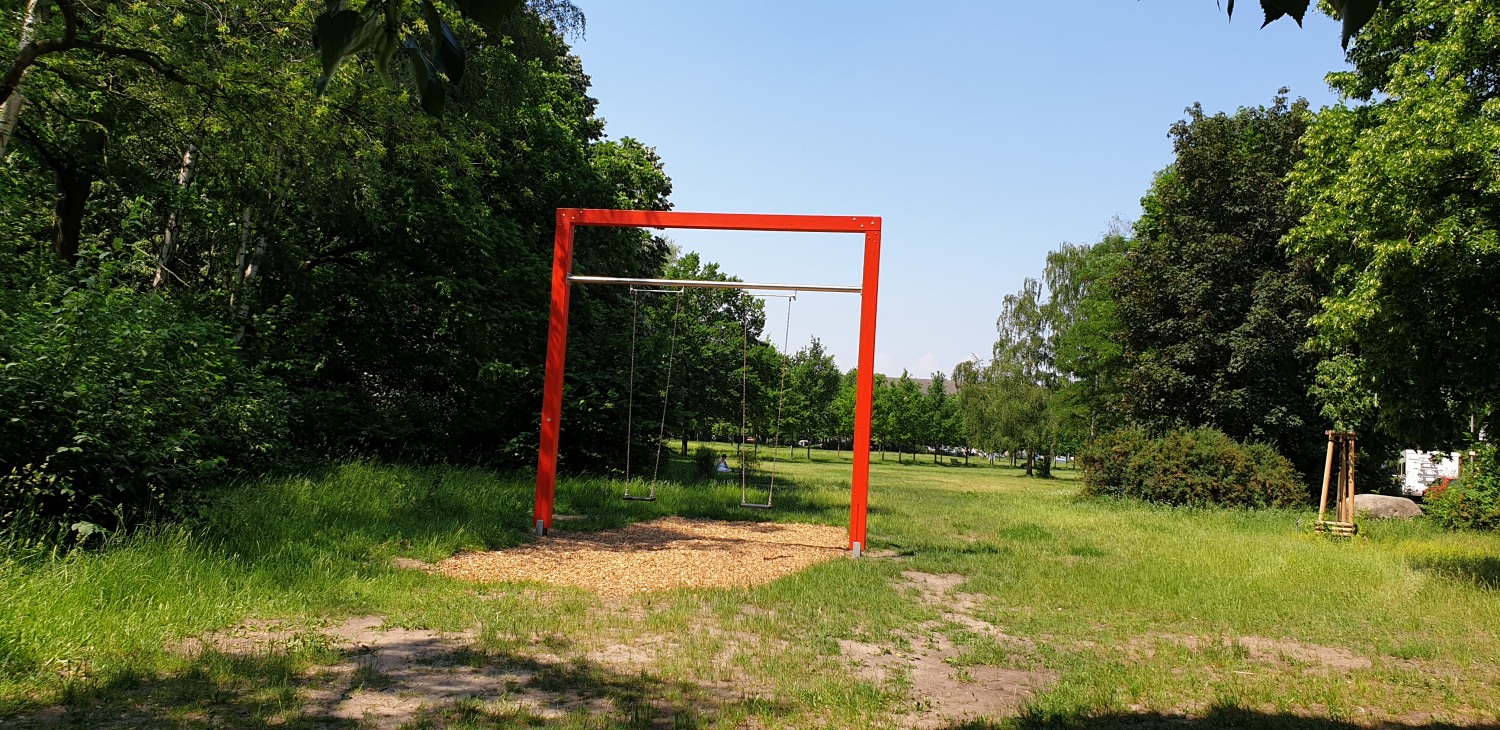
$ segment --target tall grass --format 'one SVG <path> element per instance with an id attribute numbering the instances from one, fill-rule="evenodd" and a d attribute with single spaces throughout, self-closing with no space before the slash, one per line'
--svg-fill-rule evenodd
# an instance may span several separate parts
<path id="1" fill-rule="evenodd" d="M 391 566 L 394 556 L 436 560 L 461 550 L 506 548 L 529 539 L 532 480 L 477 470 L 348 463 L 317 474 L 246 484 L 223 493 L 192 522 L 156 527 L 87 551 L 45 555 L 13 544 L 0 563 L 0 718 L 58 702 L 107 702 L 128 687 L 220 671 L 175 649 L 182 639 L 258 617 L 309 626 L 348 615 L 377 614 L 396 624 L 450 630 L 478 628 L 482 650 L 511 656 L 538 642 L 561 654 L 653 633 L 678 637 L 679 647 L 649 671 L 669 686 L 713 675 L 726 630 L 755 640 L 735 651 L 736 672 L 751 679 L 750 701 L 725 717 L 863 727 L 902 709 L 900 694 L 854 678 L 841 668 L 837 640 L 897 641 L 940 614 L 898 587 L 901 570 L 960 574 L 962 591 L 979 596 L 974 615 L 1026 643 L 1005 645 L 957 626 L 940 629 L 964 649 L 957 662 L 1047 670 L 1057 681 L 1027 708 L 1031 718 L 1071 718 L 1149 710 L 1170 714 L 1208 707 L 1265 708 L 1338 717 L 1362 708 L 1376 718 L 1415 712 L 1470 722 L 1500 702 L 1500 536 L 1446 532 L 1427 522 L 1365 522 L 1359 539 L 1335 542 L 1311 534 L 1308 512 L 1179 510 L 1123 502 L 1078 500 L 1076 481 L 1027 479 L 1011 468 L 890 461 L 872 467 L 870 546 L 895 558 L 829 562 L 765 586 L 733 590 L 688 590 L 638 598 L 616 607 L 579 590 L 502 585 L 476 586 Z M 622 502 L 620 482 L 597 479 L 563 479 L 556 505 L 567 529 L 600 529 L 666 514 L 844 524 L 848 517 L 849 457 L 780 449 L 775 511 L 739 510 L 739 477 L 692 480 L 687 460 L 674 456 L 672 479 L 658 484 L 656 502 Z M 1368 668 L 1333 671 L 1292 662 L 1282 667 L 1252 662 L 1237 636 L 1341 648 L 1372 662 Z M 278 663 L 233 687 L 286 687 L 287 668 Z M 328 661 L 316 646 L 291 652 L 298 662 Z"/>

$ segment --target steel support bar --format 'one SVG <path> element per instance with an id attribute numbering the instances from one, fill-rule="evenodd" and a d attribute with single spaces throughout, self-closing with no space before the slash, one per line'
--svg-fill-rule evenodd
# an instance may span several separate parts
<path id="1" fill-rule="evenodd" d="M 849 531 L 849 543 L 852 556 L 858 557 L 867 545 L 867 511 L 869 488 L 871 430 L 873 408 L 874 368 L 881 233 L 878 227 L 865 233 L 865 239 L 861 302 L 860 330 L 857 359 L 856 396 L 854 417 L 853 470 L 851 489 L 851 507 Z"/>
<path id="2" fill-rule="evenodd" d="M 567 279 L 571 269 L 574 237 L 572 226 L 559 211 L 556 226 L 544 384 L 537 477 L 534 504 L 534 521 L 538 535 L 546 534 L 552 528 L 564 384 L 564 374 L 567 344 L 570 286 Z"/>
<path id="3" fill-rule="evenodd" d="M 727 214 L 587 209 L 558 209 L 557 214 L 536 490 L 533 519 L 539 536 L 552 529 L 564 387 L 570 285 L 578 283 L 859 293 L 861 297 L 860 336 L 858 348 L 851 506 L 849 533 L 851 556 L 858 557 L 867 550 L 867 524 L 877 296 L 882 219 L 871 217 Z M 862 233 L 865 239 L 862 286 L 767 284 L 580 276 L 571 276 L 575 228 L 579 226 L 839 233 Z"/>
<path id="4" fill-rule="evenodd" d="M 794 291 L 807 292 L 860 293 L 862 288 L 858 286 L 835 285 L 764 283 L 757 283 L 732 281 L 691 280 L 634 278 L 579 275 L 570 275 L 567 280 L 571 283 L 586 284 L 700 288 Z"/>
<path id="5" fill-rule="evenodd" d="M 858 216 L 780 215 L 613 210 L 602 209 L 558 209 L 559 219 L 566 218 L 573 226 L 588 226 L 765 231 L 829 233 L 861 233 L 880 229 L 881 221 L 879 217 Z"/>

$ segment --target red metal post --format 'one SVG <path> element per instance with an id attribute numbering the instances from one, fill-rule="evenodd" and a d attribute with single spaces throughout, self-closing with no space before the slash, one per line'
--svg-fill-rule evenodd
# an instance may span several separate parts
<path id="1" fill-rule="evenodd" d="M 849 535 L 851 554 L 857 558 L 867 547 L 867 513 L 869 482 L 876 321 L 881 237 L 880 225 L 877 218 L 873 228 L 865 231 L 865 251 L 862 283 L 860 333 L 858 349 L 851 505 Z"/>
<path id="2" fill-rule="evenodd" d="M 766 231 L 841 233 L 861 233 L 880 228 L 881 218 L 866 216 L 789 215 L 769 214 L 709 213 L 674 211 L 648 211 L 601 209 L 562 209 L 569 213 L 574 226 L 591 226 Z"/>
<path id="3" fill-rule="evenodd" d="M 567 340 L 570 287 L 567 277 L 571 272 L 573 241 L 573 227 L 571 211 L 559 210 L 557 214 L 551 294 L 537 478 L 534 506 L 534 526 L 538 535 L 546 534 L 552 527 L 557 468 Z"/>
<path id="4" fill-rule="evenodd" d="M 552 528 L 566 352 L 568 311 L 574 227 L 581 226 L 854 233 L 865 233 L 865 253 L 861 291 L 861 316 L 855 412 L 854 455 L 850 527 L 850 549 L 856 557 L 865 550 L 874 367 L 874 351 L 881 228 L 880 217 L 695 213 L 672 211 L 636 211 L 593 209 L 558 209 L 539 456 L 534 511 L 537 534 L 544 534 Z"/>

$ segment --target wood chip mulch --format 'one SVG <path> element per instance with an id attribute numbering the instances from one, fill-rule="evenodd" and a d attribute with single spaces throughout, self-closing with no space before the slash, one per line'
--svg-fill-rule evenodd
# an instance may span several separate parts
<path id="1" fill-rule="evenodd" d="M 610 597 L 687 587 L 743 587 L 766 583 L 821 562 L 846 555 L 848 536 L 844 528 L 814 525 L 724 521 L 667 517 L 612 530 L 588 533 L 553 530 L 549 536 L 520 547 L 502 551 L 462 553 L 435 565 L 434 572 L 465 580 L 484 582 L 531 581 L 582 588 Z"/>

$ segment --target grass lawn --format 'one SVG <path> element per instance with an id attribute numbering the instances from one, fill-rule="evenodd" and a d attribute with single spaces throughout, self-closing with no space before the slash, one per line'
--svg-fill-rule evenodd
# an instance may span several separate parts
<path id="1" fill-rule="evenodd" d="M 245 485 L 223 494 L 195 525 L 163 527 L 89 554 L 32 555 L 13 548 L 0 570 L 0 725 L 223 727 L 954 727 L 1068 727 L 1154 724 L 1253 727 L 1500 725 L 1500 536 L 1444 532 L 1425 522 L 1366 522 L 1354 541 L 1334 541 L 1310 534 L 1311 513 L 1192 511 L 1078 500 L 1072 471 L 1044 482 L 1009 468 L 877 458 L 872 471 L 869 560 L 833 560 L 755 589 L 683 590 L 617 599 L 535 584 L 473 585 L 393 565 L 395 558 L 436 561 L 464 549 L 506 548 L 528 541 L 532 480 L 474 470 L 346 464 L 312 476 Z M 849 457 L 816 450 L 779 464 L 775 510 L 740 510 L 738 484 L 664 483 L 655 502 L 622 502 L 617 482 L 580 478 L 559 484 L 558 509 L 568 529 L 602 529 L 665 515 L 847 524 Z M 488 682 L 478 698 L 426 702 L 413 678 L 369 658 L 380 651 L 337 639 L 357 616 L 416 647 L 447 647 L 430 657 L 453 680 Z M 1025 689 L 1001 718 L 944 716 L 936 710 L 969 687 L 982 694 L 999 677 Z M 420 708 L 392 718 L 329 713 L 329 706 L 383 694 Z"/>

